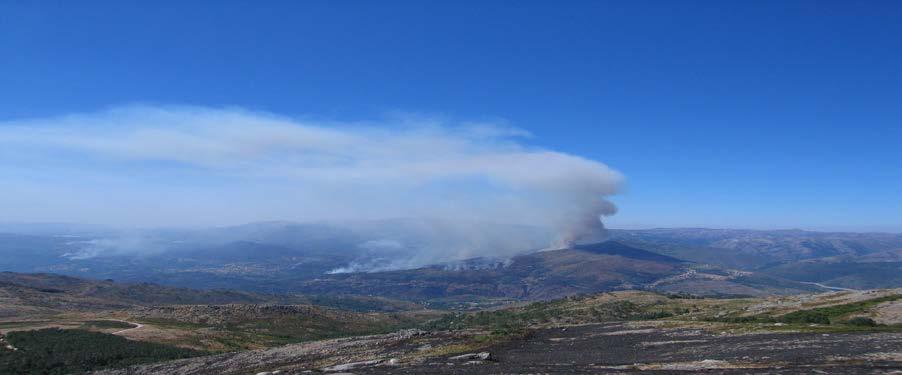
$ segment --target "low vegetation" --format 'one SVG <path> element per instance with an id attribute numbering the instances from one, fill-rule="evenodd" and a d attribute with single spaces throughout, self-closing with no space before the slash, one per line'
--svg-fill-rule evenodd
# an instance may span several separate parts
<path id="1" fill-rule="evenodd" d="M 262 348 L 313 340 L 393 332 L 400 329 L 413 327 L 434 316 L 422 317 L 417 313 L 364 313 L 305 305 L 183 305 L 133 309 L 129 319 L 146 324 L 152 328 L 180 331 L 186 333 L 176 343 L 213 351 L 230 351 Z"/>
<path id="2" fill-rule="evenodd" d="M 776 328 L 811 329 L 819 327 L 831 330 L 898 329 L 902 327 L 878 325 L 873 319 L 861 315 L 880 304 L 901 299 L 902 295 L 894 294 L 853 302 L 786 312 L 766 311 L 751 315 L 744 315 L 748 308 L 763 301 L 755 299 L 733 299 L 703 298 L 687 295 L 664 295 L 647 292 L 615 292 L 596 295 L 571 297 L 552 301 L 537 302 L 524 306 L 499 310 L 470 313 L 450 313 L 424 325 L 424 329 L 439 330 L 481 329 L 497 334 L 521 333 L 529 327 L 535 327 L 615 321 L 666 320 L 676 323 L 698 321 L 724 323 L 750 328 L 765 325 Z"/>
<path id="3" fill-rule="evenodd" d="M 110 329 L 126 329 L 133 328 L 136 326 L 127 322 L 115 320 L 90 320 L 84 322 L 81 328 L 89 330 Z"/>
<path id="4" fill-rule="evenodd" d="M 423 306 L 415 303 L 379 297 L 360 296 L 350 295 L 317 295 L 307 297 L 307 303 L 314 305 L 350 311 L 361 312 L 397 312 L 423 309 Z"/>
<path id="5" fill-rule="evenodd" d="M 801 318 L 819 319 L 822 321 L 813 323 L 821 323 L 828 324 L 838 322 L 842 318 L 851 314 L 859 313 L 885 302 L 889 302 L 902 299 L 902 294 L 895 294 L 882 297 L 874 298 L 862 301 L 798 311 L 793 313 L 787 314 L 782 317 L 783 321 L 792 322 Z"/>
<path id="6" fill-rule="evenodd" d="M 653 320 L 688 313 L 689 309 L 670 302 L 670 298 L 652 293 L 626 292 L 622 294 L 615 293 L 589 296 L 578 296 L 549 301 L 535 302 L 522 307 L 490 311 L 482 311 L 474 313 L 455 313 L 447 314 L 438 319 L 425 324 L 424 329 L 437 330 L 484 329 L 496 334 L 508 334 L 521 333 L 526 327 L 558 324 L 603 322 L 622 320 Z M 635 301 L 629 299 L 629 297 L 637 297 Z"/>
<path id="7" fill-rule="evenodd" d="M 888 302 L 902 299 L 902 295 L 897 294 L 874 298 L 862 301 L 823 307 L 794 311 L 783 315 L 774 317 L 767 315 L 762 315 L 749 317 L 745 317 L 751 322 L 758 322 L 769 323 L 776 322 L 792 324 L 821 324 L 825 325 L 836 324 L 847 324 L 857 326 L 877 326 L 876 322 L 869 318 L 865 317 L 854 317 L 850 319 L 846 319 L 849 315 L 861 313 L 884 302 Z"/>
<path id="8" fill-rule="evenodd" d="M 861 326 L 874 327 L 878 325 L 873 319 L 865 317 L 855 317 L 848 320 L 845 324 L 856 326 Z"/>

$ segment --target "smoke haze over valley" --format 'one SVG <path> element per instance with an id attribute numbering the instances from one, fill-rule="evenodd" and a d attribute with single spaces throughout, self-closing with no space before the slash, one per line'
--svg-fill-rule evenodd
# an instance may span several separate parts
<path id="1" fill-rule="evenodd" d="M 617 211 L 606 198 L 621 189 L 623 175 L 599 162 L 529 145 L 530 134 L 502 123 L 458 122 L 415 115 L 397 115 L 381 121 L 344 123 L 298 119 L 236 109 L 133 106 L 94 113 L 12 121 L 0 124 L 0 170 L 6 178 L 0 196 L 6 221 L 62 221 L 120 226 L 179 228 L 243 223 L 253 219 L 327 222 L 356 222 L 407 217 L 425 218 L 413 231 L 441 233 L 441 241 L 418 244 L 412 265 L 480 255 L 506 256 L 516 251 L 585 239 L 598 242 L 604 235 L 600 219 Z M 114 238 L 94 239 L 68 257 L 87 258 L 103 252 L 156 252 L 161 244 L 137 230 Z M 527 225 L 556 233 L 544 245 L 492 230 L 508 224 Z M 367 239 L 363 247 L 406 246 L 389 237 Z"/>

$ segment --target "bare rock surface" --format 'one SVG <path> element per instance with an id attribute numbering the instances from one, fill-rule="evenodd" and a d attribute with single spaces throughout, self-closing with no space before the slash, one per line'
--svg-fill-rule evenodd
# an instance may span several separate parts
<path id="1" fill-rule="evenodd" d="M 447 359 L 454 361 L 483 361 L 491 359 L 491 354 L 488 352 L 481 352 L 477 353 L 470 353 L 459 355 L 453 356 Z"/>
<path id="2" fill-rule="evenodd" d="M 885 302 L 880 304 L 871 311 L 874 315 L 874 319 L 877 323 L 890 325 L 895 324 L 902 324 L 902 300 L 897 300 L 895 301 Z"/>
<path id="3" fill-rule="evenodd" d="M 332 369 L 329 371 L 343 371 L 364 366 L 361 362 L 370 362 L 377 364 L 375 358 L 383 358 L 388 354 L 401 351 L 411 351 L 423 341 L 445 341 L 454 340 L 453 334 L 432 334 L 418 330 L 403 330 L 396 333 L 319 341 L 290 345 L 269 349 L 229 353 L 151 364 L 135 366 L 124 369 L 106 370 L 95 373 L 99 374 L 245 374 L 277 370 L 282 373 L 291 374 L 322 369 Z M 350 363 L 354 366 L 341 367 Z"/>
<path id="4" fill-rule="evenodd" d="M 570 326 L 566 331 L 559 329 L 537 330 L 529 339 L 512 341 L 485 348 L 495 360 L 478 366 L 468 366 L 450 361 L 424 363 L 391 370 L 374 368 L 362 373 L 373 374 L 401 373 L 406 374 L 508 374 L 629 373 L 633 372 L 672 373 L 721 373 L 725 374 L 766 373 L 784 373 L 788 374 L 825 372 L 830 373 L 869 374 L 902 371 L 902 362 L 898 359 L 902 350 L 902 333 L 845 333 L 831 334 L 809 333 L 776 333 L 733 335 L 724 335 L 691 329 L 648 328 L 627 330 L 622 323 Z"/>
<path id="5" fill-rule="evenodd" d="M 360 368 L 365 367 L 378 365 L 383 363 L 386 361 L 379 359 L 371 360 L 355 362 L 330 366 L 323 369 L 323 371 L 328 372 L 346 371 Z"/>

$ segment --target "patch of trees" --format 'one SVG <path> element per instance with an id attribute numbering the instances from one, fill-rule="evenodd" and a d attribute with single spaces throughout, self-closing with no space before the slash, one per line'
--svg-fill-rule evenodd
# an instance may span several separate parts
<path id="1" fill-rule="evenodd" d="M 811 310 L 803 310 L 797 311 L 783 315 L 779 320 L 784 323 L 797 323 L 820 324 L 831 324 L 830 315 L 818 309 L 813 309 Z"/>
<path id="2" fill-rule="evenodd" d="M 19 374 L 61 374 L 78 373 L 105 368 L 123 367 L 136 364 L 190 357 L 205 354 L 204 352 L 159 344 L 128 340 L 114 335 L 75 329 L 69 330 L 52 328 L 30 331 L 12 332 L 6 335 L 6 341 L 18 349 L 14 351 L 0 350 L 0 373 Z"/>
<path id="3" fill-rule="evenodd" d="M 879 325 L 873 319 L 866 317 L 853 317 L 846 322 L 846 324 L 857 326 L 863 326 L 874 327 Z"/>
<path id="4" fill-rule="evenodd" d="M 87 329 L 91 328 L 98 329 L 125 329 L 137 327 L 130 323 L 125 322 L 121 321 L 109 320 L 90 320 L 83 323 L 81 328 Z"/>

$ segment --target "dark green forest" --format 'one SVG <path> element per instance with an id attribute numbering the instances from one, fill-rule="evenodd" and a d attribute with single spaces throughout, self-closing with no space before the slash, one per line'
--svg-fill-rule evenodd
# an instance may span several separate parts
<path id="1" fill-rule="evenodd" d="M 6 335 L 6 341 L 15 347 L 16 351 L 0 349 L 0 374 L 66 374 L 77 373 L 104 368 L 121 367 L 137 364 L 202 355 L 204 352 L 164 345 L 129 340 L 114 335 L 75 329 L 67 330 L 52 328 L 31 331 L 13 332 Z"/>

